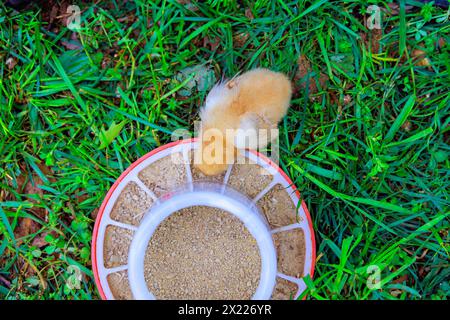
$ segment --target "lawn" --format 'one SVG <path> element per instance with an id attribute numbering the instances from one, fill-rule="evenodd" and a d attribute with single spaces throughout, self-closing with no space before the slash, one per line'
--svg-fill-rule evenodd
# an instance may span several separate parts
<path id="1" fill-rule="evenodd" d="M 260 66 L 284 72 L 292 79 L 295 91 L 289 112 L 280 125 L 280 165 L 297 185 L 311 213 L 317 240 L 317 258 L 314 279 L 306 278 L 308 299 L 448 299 L 450 292 L 449 244 L 450 136 L 450 25 L 448 9 L 414 1 L 388 3 L 384 1 L 264 1 L 114 1 L 78 2 L 81 13 L 80 28 L 71 30 L 66 12 L 68 1 L 48 1 L 40 8 L 36 5 L 17 11 L 0 5 L 0 299 L 99 299 L 91 271 L 90 244 L 95 217 L 104 196 L 119 174 L 141 156 L 171 140 L 171 133 L 178 128 L 193 131 L 198 111 L 211 84 L 205 77 L 219 79 Z M 381 11 L 380 28 L 368 28 L 366 22 L 374 13 L 367 11 L 370 4 L 377 4 Z"/>

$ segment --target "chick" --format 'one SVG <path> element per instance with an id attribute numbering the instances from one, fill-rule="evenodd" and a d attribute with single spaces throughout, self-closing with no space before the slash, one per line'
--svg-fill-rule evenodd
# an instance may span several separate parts
<path id="1" fill-rule="evenodd" d="M 195 154 L 195 166 L 206 175 L 218 175 L 227 169 L 229 163 L 233 163 L 237 153 L 237 149 L 246 148 L 256 149 L 264 147 L 271 141 L 267 137 L 255 140 L 248 137 L 259 137 L 260 129 L 270 130 L 276 128 L 279 122 L 287 114 L 292 92 L 291 81 L 283 74 L 262 68 L 258 68 L 247 72 L 228 81 L 216 84 L 206 98 L 204 107 L 200 110 L 201 126 L 199 134 L 200 147 Z"/>

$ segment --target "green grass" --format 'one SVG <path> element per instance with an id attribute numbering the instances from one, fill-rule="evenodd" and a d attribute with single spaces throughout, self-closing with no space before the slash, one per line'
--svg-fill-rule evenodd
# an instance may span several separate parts
<path id="1" fill-rule="evenodd" d="M 450 293 L 448 256 L 449 244 L 449 198 L 450 24 L 446 10 L 407 0 L 406 5 L 417 5 L 415 10 L 398 9 L 399 14 L 383 14 L 381 34 L 366 29 L 363 20 L 366 4 L 360 0 L 331 4 L 327 1 L 245 1 L 238 7 L 234 1 L 209 1 L 210 5 L 192 2 L 193 11 L 174 0 L 151 4 L 146 1 L 102 1 L 95 5 L 82 4 L 82 28 L 76 33 L 80 50 L 67 49 L 73 32 L 58 23 L 49 31 L 38 9 L 16 13 L 0 5 L 0 297 L 8 299 L 95 299 L 99 297 L 92 277 L 90 255 L 90 243 L 95 213 L 109 188 L 122 171 L 138 158 L 158 146 L 170 141 L 172 131 L 181 128 L 192 130 L 206 92 L 190 85 L 192 79 L 176 77 L 188 67 L 203 65 L 213 69 L 217 79 L 259 66 L 286 72 L 297 87 L 289 113 L 281 124 L 281 165 L 298 186 L 311 214 L 316 232 L 318 257 L 314 279 L 306 279 L 308 299 L 447 299 Z M 302 54 L 311 64 L 308 74 L 296 79 L 297 59 Z M 373 268 L 380 269 L 381 288 L 370 289 L 366 284 Z M 413 49 L 425 51 L 430 66 L 417 66 Z M 82 281 L 79 289 L 70 289 L 66 282 L 77 276 L 73 264 L 81 271 Z M 315 82 L 317 89 L 302 85 L 308 79 Z M 322 87 L 319 81 L 321 74 L 329 77 Z M 386 2 L 376 2 L 381 7 L 387 8 Z"/>

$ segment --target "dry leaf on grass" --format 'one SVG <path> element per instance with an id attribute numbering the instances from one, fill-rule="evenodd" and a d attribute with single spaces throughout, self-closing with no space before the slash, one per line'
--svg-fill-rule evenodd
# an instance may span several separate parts
<path id="1" fill-rule="evenodd" d="M 299 78 L 303 78 L 307 76 L 308 73 L 312 72 L 311 64 L 305 55 L 300 55 L 297 61 L 298 67 L 299 68 L 297 74 L 297 75 Z"/>
<path id="2" fill-rule="evenodd" d="M 244 46 L 249 37 L 250 36 L 248 32 L 243 32 L 236 34 L 233 38 L 233 39 L 235 46 L 239 48 Z"/>
<path id="3" fill-rule="evenodd" d="M 10 288 L 11 284 L 11 282 L 7 279 L 1 275 L 0 276 L 0 283 L 4 284 L 7 288 Z"/>
<path id="4" fill-rule="evenodd" d="M 52 6 L 52 8 L 49 15 L 49 22 L 50 24 L 53 23 L 53 22 L 58 15 L 58 6 Z"/>
<path id="5" fill-rule="evenodd" d="M 316 100 L 311 95 L 316 94 L 319 90 L 316 83 L 315 79 L 311 76 L 312 70 L 311 64 L 305 55 L 300 55 L 297 61 L 298 66 L 298 70 L 294 78 L 294 81 L 299 84 L 303 92 L 308 84 L 309 95 L 311 101 Z M 324 89 L 328 78 L 324 73 L 320 73 L 319 78 L 319 83 L 321 88 Z M 321 101 L 322 97 L 318 97 L 319 101 Z M 309 74 L 309 81 L 306 80 Z M 298 87 L 294 90 L 298 92 Z"/>
<path id="6" fill-rule="evenodd" d="M 191 2 L 191 0 L 177 0 L 178 3 L 184 5 L 185 8 L 191 11 L 198 11 L 199 9 L 196 5 Z"/>
<path id="7" fill-rule="evenodd" d="M 249 8 L 248 7 L 245 11 L 245 16 L 251 20 L 255 19 L 254 18 L 254 16 L 251 9 Z"/>
<path id="8" fill-rule="evenodd" d="M 18 246 L 24 242 L 23 238 L 31 234 L 36 233 L 39 229 L 39 224 L 35 221 L 30 218 L 19 218 L 18 220 L 18 224 L 14 230 L 14 237 L 16 238 Z"/>
<path id="9" fill-rule="evenodd" d="M 359 34 L 361 38 L 361 40 L 364 44 L 366 48 L 370 48 L 370 52 L 374 54 L 375 54 L 379 53 L 380 47 L 380 41 L 382 37 L 382 31 L 378 29 L 373 29 L 366 32 L 360 32 Z"/>
<path id="10" fill-rule="evenodd" d="M 398 3 L 389 3 L 388 6 L 390 10 L 385 9 L 387 8 L 381 7 L 381 10 L 386 13 L 389 13 L 393 15 L 399 15 L 400 9 L 400 7 Z M 405 8 L 405 12 L 407 13 L 411 12 L 414 8 L 414 6 L 408 5 L 406 5 Z"/>
<path id="11" fill-rule="evenodd" d="M 48 232 L 44 232 L 34 237 L 34 238 L 32 242 L 32 246 L 37 246 L 35 247 L 41 248 L 47 245 L 48 243 L 45 239 L 45 237 L 50 233 Z"/>
<path id="12" fill-rule="evenodd" d="M 411 131 L 411 125 L 410 121 L 406 120 L 401 126 L 401 128 L 407 132 Z"/>
<path id="13" fill-rule="evenodd" d="M 190 95 L 196 91 L 201 92 L 209 91 L 216 81 L 214 71 L 211 67 L 203 65 L 196 65 L 194 66 L 185 68 L 178 73 L 175 78 L 175 83 L 178 84 L 183 82 L 189 79 L 182 89 L 178 90 L 178 95 L 185 97 L 192 96 Z"/>
<path id="14" fill-rule="evenodd" d="M 90 215 L 93 220 L 94 220 L 96 219 L 98 214 L 99 208 L 95 208 L 91 213 Z"/>
<path id="15" fill-rule="evenodd" d="M 17 60 L 15 58 L 11 57 L 7 59 L 5 63 L 10 71 L 11 70 L 15 67 L 16 63 L 17 65 Z"/>
<path id="16" fill-rule="evenodd" d="M 379 53 L 380 49 L 380 41 L 382 37 L 382 31 L 378 29 L 373 29 L 371 30 L 370 31 L 370 42 L 371 52 L 375 54 Z"/>
<path id="17" fill-rule="evenodd" d="M 41 248 L 49 244 L 45 239 L 47 235 L 51 235 L 53 238 L 57 238 L 58 237 L 58 233 L 56 231 L 52 230 L 53 231 L 46 231 L 42 232 L 35 236 L 32 242 L 32 246 L 37 246 L 35 247 Z"/>
<path id="18" fill-rule="evenodd" d="M 29 202 L 34 205 L 28 209 L 28 213 L 30 213 L 42 220 L 46 221 L 48 212 L 45 208 L 39 206 L 40 201 L 35 197 L 43 199 L 42 198 L 46 192 L 38 186 L 44 185 L 43 181 L 36 173 L 32 172 L 32 180 L 25 171 L 27 167 L 23 162 L 19 167 L 21 168 L 23 173 L 15 179 L 17 187 L 16 192 L 26 197 Z M 40 227 L 39 223 L 30 218 L 24 217 L 26 218 L 19 218 L 17 226 L 14 231 L 14 235 L 19 241 L 17 242 L 22 243 L 22 238 L 23 238 L 38 231 Z M 50 167 L 48 167 L 42 164 L 36 164 L 51 183 L 55 181 L 54 175 Z"/>
<path id="19" fill-rule="evenodd" d="M 69 42 L 65 41 L 61 41 L 62 46 L 69 50 L 77 50 L 82 49 L 82 44 L 77 41 L 71 41 Z"/>
<path id="20" fill-rule="evenodd" d="M 214 37 L 214 39 L 211 39 L 207 36 L 206 35 L 203 39 L 203 47 L 209 47 L 211 51 L 214 51 L 219 47 L 220 43 L 220 39 L 218 37 Z"/>
<path id="21" fill-rule="evenodd" d="M 430 60 L 426 57 L 426 53 L 424 51 L 417 49 L 416 49 L 411 52 L 411 57 L 413 58 L 415 66 L 421 66 L 428 67 L 431 65 Z"/>

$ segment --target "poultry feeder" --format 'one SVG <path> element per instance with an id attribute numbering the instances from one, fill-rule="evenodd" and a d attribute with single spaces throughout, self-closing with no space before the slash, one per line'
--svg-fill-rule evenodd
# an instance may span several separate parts
<path id="1" fill-rule="evenodd" d="M 148 275 L 147 267 L 158 254 L 169 257 L 174 261 L 169 252 L 155 253 L 160 242 L 174 243 L 172 239 L 164 239 L 167 235 L 157 230 L 167 230 L 173 227 L 175 231 L 169 235 L 195 237 L 181 229 L 191 221 L 175 220 L 184 217 L 178 213 L 191 208 L 207 208 L 222 212 L 235 222 L 226 222 L 229 229 L 222 226 L 217 230 L 227 236 L 226 232 L 236 224 L 242 225 L 251 240 L 236 240 L 229 245 L 241 245 L 245 250 L 249 250 L 245 243 L 254 243 L 256 263 L 252 265 L 245 259 L 229 260 L 224 249 L 213 254 L 225 256 L 226 261 L 242 261 L 242 265 L 254 268 L 248 274 L 257 274 L 256 281 L 249 281 L 249 295 L 234 295 L 225 289 L 221 295 L 216 292 L 205 297 L 229 299 L 283 299 L 298 298 L 307 287 L 302 278 L 308 275 L 313 277 L 315 256 L 315 241 L 310 215 L 296 188 L 284 172 L 267 157 L 253 150 L 244 150 L 241 155 L 247 160 L 246 164 L 235 163 L 230 165 L 224 174 L 212 177 L 203 176 L 201 172 L 193 166 L 193 150 L 199 146 L 196 138 L 173 142 L 155 149 L 135 162 L 121 175 L 108 192 L 97 215 L 93 236 L 92 249 L 93 272 L 100 295 L 104 299 L 186 299 L 205 298 L 204 291 L 187 288 L 186 292 L 177 292 L 177 286 L 165 291 L 161 288 L 169 273 L 168 265 L 156 265 Z M 196 246 L 208 245 L 201 242 L 202 233 L 199 221 L 206 218 L 191 216 L 183 219 L 194 219 L 191 224 L 197 224 L 195 231 L 200 239 Z M 184 273 L 199 274 L 207 279 L 212 276 L 217 283 L 223 276 L 206 272 L 195 273 L 196 270 L 185 270 Z M 190 277 L 177 269 L 171 277 Z M 239 273 L 231 265 L 231 277 Z M 240 280 L 234 290 L 241 293 Z M 197 256 L 188 252 L 186 260 Z M 190 239 L 184 239 L 182 245 L 186 246 Z M 232 236 L 239 238 L 243 231 Z M 233 281 L 223 280 L 226 286 Z"/>

